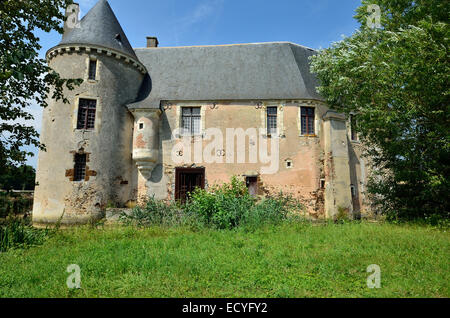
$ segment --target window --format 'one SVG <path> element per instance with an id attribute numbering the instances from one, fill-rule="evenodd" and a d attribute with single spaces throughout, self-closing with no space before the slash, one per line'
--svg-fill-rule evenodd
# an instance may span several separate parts
<path id="1" fill-rule="evenodd" d="M 139 123 L 139 130 L 145 129 L 144 128 L 144 124 L 143 123 Z"/>
<path id="2" fill-rule="evenodd" d="M 90 60 L 89 65 L 89 72 L 88 76 L 89 80 L 96 80 L 97 62 L 96 60 Z"/>
<path id="3" fill-rule="evenodd" d="M 246 185 L 248 189 L 250 196 L 255 197 L 257 196 L 258 192 L 258 178 L 256 177 L 246 177 Z"/>
<path id="4" fill-rule="evenodd" d="M 189 198 L 189 194 L 193 192 L 196 188 L 205 189 L 205 168 L 176 168 L 175 185 L 175 199 L 184 202 Z"/>
<path id="5" fill-rule="evenodd" d="M 81 181 L 85 180 L 86 174 L 86 160 L 87 155 L 85 154 L 75 154 L 75 158 L 74 159 L 75 163 L 74 168 L 74 181 Z"/>
<path id="6" fill-rule="evenodd" d="M 358 136 L 356 130 L 356 117 L 354 115 L 350 115 L 350 124 L 351 140 L 354 141 L 358 141 Z"/>
<path id="7" fill-rule="evenodd" d="M 352 183 L 351 187 L 351 191 L 352 199 L 356 198 L 357 195 L 356 188 Z"/>
<path id="8" fill-rule="evenodd" d="M 277 133 L 277 107 L 267 107 L 267 133 L 269 136 Z"/>
<path id="9" fill-rule="evenodd" d="M 80 129 L 91 130 L 95 128 L 96 104 L 96 100 L 82 99 L 80 99 L 79 102 L 78 116 L 77 123 L 77 129 Z"/>
<path id="10" fill-rule="evenodd" d="M 325 180 L 326 179 L 320 179 L 320 187 L 321 189 L 325 189 L 325 183 L 326 185 Z"/>
<path id="11" fill-rule="evenodd" d="M 287 160 L 286 161 L 286 168 L 291 169 L 293 166 L 293 161 L 289 159 Z"/>
<path id="12" fill-rule="evenodd" d="M 315 108 L 311 107 L 301 107 L 301 134 L 304 135 L 315 135 Z"/>
<path id="13" fill-rule="evenodd" d="M 200 107 L 183 107 L 182 110 L 182 122 L 183 134 L 186 135 L 196 135 L 200 134 L 201 118 L 201 112 Z"/>

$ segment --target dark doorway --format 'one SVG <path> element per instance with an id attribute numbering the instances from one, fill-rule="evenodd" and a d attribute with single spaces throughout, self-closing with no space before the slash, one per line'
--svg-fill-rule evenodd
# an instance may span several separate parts
<path id="1" fill-rule="evenodd" d="M 195 188 L 199 188 L 204 189 L 205 185 L 205 168 L 176 168 L 176 183 L 175 196 L 176 200 L 180 200 L 182 202 L 186 202 L 187 197 L 188 193 L 189 193 L 195 190 Z"/>
<path id="2" fill-rule="evenodd" d="M 257 184 L 258 178 L 256 177 L 246 177 L 246 184 L 250 195 L 254 197 L 257 196 L 258 191 L 258 187 Z"/>

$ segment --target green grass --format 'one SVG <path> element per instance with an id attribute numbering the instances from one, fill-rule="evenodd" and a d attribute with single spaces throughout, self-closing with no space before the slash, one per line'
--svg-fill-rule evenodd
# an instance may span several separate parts
<path id="1" fill-rule="evenodd" d="M 13 250 L 0 254 L 0 297 L 354 297 L 449 297 L 450 271 L 448 259 L 450 254 L 450 238 L 448 232 L 425 226 L 363 223 L 329 224 L 292 223 L 275 226 L 268 226 L 249 233 L 242 229 L 231 231 L 179 229 L 119 227 L 97 229 L 86 227 L 60 231 L 41 246 L 22 250 Z M 69 290 L 66 285 L 67 274 L 66 269 L 69 264 L 78 264 L 81 268 L 81 290 Z M 381 289 L 369 289 L 366 284 L 367 277 L 366 268 L 371 264 L 378 264 L 381 268 Z"/>

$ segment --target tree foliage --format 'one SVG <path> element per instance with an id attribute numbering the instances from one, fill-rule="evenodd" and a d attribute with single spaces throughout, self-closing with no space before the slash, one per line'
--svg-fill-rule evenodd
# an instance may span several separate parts
<path id="1" fill-rule="evenodd" d="M 38 52 L 41 48 L 38 37 L 34 33 L 38 29 L 48 32 L 55 30 L 62 33 L 62 23 L 65 19 L 64 10 L 73 0 L 1 0 L 0 5 L 0 172 L 12 164 L 24 162 L 27 155 L 33 154 L 23 150 L 23 146 L 33 145 L 44 148 L 38 141 L 38 132 L 32 127 L 23 123 L 34 118 L 28 111 L 29 105 L 36 104 L 43 107 L 48 106 L 46 101 L 48 97 L 67 102 L 63 94 L 64 88 L 71 89 L 81 80 L 63 79 L 47 65 L 46 60 L 38 57 Z"/>
<path id="2" fill-rule="evenodd" d="M 9 191 L 12 190 L 35 190 L 35 179 L 36 173 L 34 168 L 27 165 L 23 165 L 18 167 L 11 165 L 6 168 L 4 173 L 0 174 L 0 189 Z"/>
<path id="3" fill-rule="evenodd" d="M 321 83 L 318 89 L 333 108 L 348 114 L 353 113 L 357 115 L 357 128 L 366 151 L 372 162 L 374 172 L 369 185 L 374 205 L 391 217 L 412 218 L 434 214 L 449 217 L 449 160 L 450 156 L 449 61 L 449 22 L 450 3 L 446 1 L 376 0 L 365 1 L 357 11 L 356 18 L 361 24 L 360 29 L 354 34 L 322 51 L 312 59 L 312 71 L 316 73 Z M 371 29 L 367 24 L 368 4 L 379 4 L 382 16 L 380 29 Z"/>

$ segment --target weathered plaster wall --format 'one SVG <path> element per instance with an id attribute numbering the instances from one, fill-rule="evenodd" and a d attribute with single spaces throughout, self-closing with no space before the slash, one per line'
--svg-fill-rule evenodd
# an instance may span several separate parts
<path id="1" fill-rule="evenodd" d="M 323 216 L 324 212 L 323 203 L 323 190 L 320 186 L 320 180 L 324 178 L 323 163 L 323 123 L 321 119 L 328 108 L 322 104 L 308 102 L 301 102 L 271 101 L 259 106 L 252 102 L 221 102 L 216 104 L 201 102 L 174 102 L 166 103 L 165 109 L 161 117 L 160 136 L 160 145 L 161 149 L 160 160 L 147 184 L 149 196 L 154 194 L 159 199 L 173 198 L 175 187 L 175 167 L 205 167 L 206 173 L 206 184 L 211 185 L 217 183 L 228 182 L 233 175 L 242 176 L 254 173 L 258 173 L 260 177 L 259 186 L 260 194 L 274 194 L 280 191 L 292 194 L 305 204 L 309 213 L 318 216 Z M 276 173 L 270 174 L 261 174 L 261 168 L 269 166 L 260 162 L 259 157 L 257 163 L 251 163 L 247 152 L 245 163 L 237 163 L 237 155 L 232 163 L 227 163 L 227 151 L 226 128 L 241 128 L 245 131 L 249 128 L 265 128 L 265 118 L 266 110 L 265 106 L 278 106 L 279 144 L 279 160 Z M 181 164 L 176 156 L 174 162 L 173 150 L 180 139 L 172 137 L 172 132 L 180 127 L 181 117 L 180 106 L 198 107 L 202 107 L 202 131 L 211 128 L 219 128 L 224 138 L 223 148 L 218 157 L 222 157 L 223 163 L 207 163 L 203 158 L 199 162 L 191 153 L 191 160 L 185 160 Z M 316 136 L 301 136 L 300 129 L 300 106 L 311 106 L 316 107 L 316 121 L 315 126 Z M 212 140 L 207 140 L 201 136 L 195 137 L 201 147 L 202 153 Z M 251 143 L 257 146 L 260 140 L 246 137 L 246 153 Z M 234 153 L 239 151 L 235 140 Z M 291 167 L 287 167 L 286 161 L 292 162 Z M 270 138 L 266 138 L 270 150 Z M 214 149 L 213 154 L 222 149 Z"/>
<path id="2" fill-rule="evenodd" d="M 64 213 L 62 223 L 85 223 L 92 219 L 100 218 L 106 205 L 113 202 L 126 203 L 136 191 L 135 186 L 136 170 L 132 161 L 132 148 L 133 118 L 124 105 L 135 100 L 144 75 L 130 64 L 125 64 L 110 56 L 83 51 L 56 55 L 51 59 L 50 66 L 61 74 L 62 78 L 81 78 L 86 81 L 73 91 L 64 91 L 70 103 L 65 104 L 51 100 L 43 115 L 43 127 L 40 140 L 47 146 L 47 151 L 39 153 L 37 176 L 38 185 L 36 189 L 33 216 L 34 223 L 52 223 L 58 221 Z M 97 106 L 95 131 L 76 130 L 76 126 L 79 98 L 97 99 Z M 74 167 L 74 154 L 77 152 L 89 153 L 88 170 L 91 172 L 84 182 L 71 182 L 71 171 Z M 87 67 L 89 58 L 96 58 L 98 67 L 96 82 L 87 80 Z"/>

